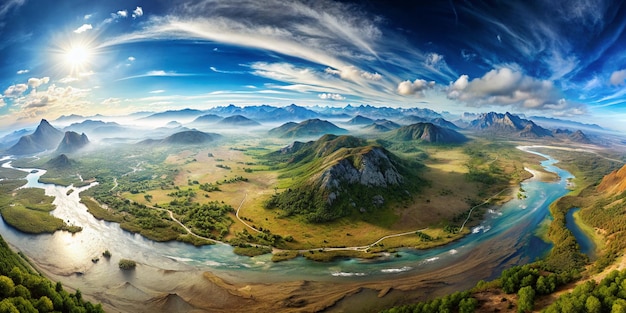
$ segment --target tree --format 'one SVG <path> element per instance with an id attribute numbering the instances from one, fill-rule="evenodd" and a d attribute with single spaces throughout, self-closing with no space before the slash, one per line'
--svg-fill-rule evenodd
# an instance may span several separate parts
<path id="1" fill-rule="evenodd" d="M 54 310 L 54 306 L 51 300 L 46 296 L 43 296 L 37 301 L 36 306 L 37 310 L 42 313 L 51 312 Z"/>
<path id="2" fill-rule="evenodd" d="M 2 275 L 0 277 L 0 297 L 3 298 L 7 298 L 14 294 L 15 288 L 14 282 L 9 277 Z"/>
<path id="3" fill-rule="evenodd" d="M 590 313 L 600 313 L 602 310 L 602 305 L 599 299 L 592 295 L 590 295 L 587 299 L 585 305 L 586 310 Z"/>
<path id="4" fill-rule="evenodd" d="M 527 312 L 531 312 L 534 306 L 534 304 L 535 290 L 530 286 L 525 286 L 520 289 L 518 293 L 518 312 L 521 313 Z"/>

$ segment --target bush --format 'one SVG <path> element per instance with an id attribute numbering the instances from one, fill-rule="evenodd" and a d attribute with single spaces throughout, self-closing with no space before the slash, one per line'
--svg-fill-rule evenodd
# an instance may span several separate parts
<path id="1" fill-rule="evenodd" d="M 123 270 L 131 270 L 135 268 L 136 266 L 136 262 L 132 260 L 126 259 L 121 259 L 118 264 L 119 268 Z"/>

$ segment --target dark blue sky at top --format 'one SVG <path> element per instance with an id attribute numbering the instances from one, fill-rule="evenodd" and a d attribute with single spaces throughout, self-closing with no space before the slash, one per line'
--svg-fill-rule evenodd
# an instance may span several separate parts
<path id="1" fill-rule="evenodd" d="M 625 118 L 626 90 L 626 4 L 622 1 L 338 1 L 228 1 L 224 0 L 152 1 L 6 0 L 0 6 L 0 124 L 10 125 L 68 114 L 120 114 L 136 111 L 210 107 L 230 104 L 245 105 L 268 104 L 282 106 L 290 104 L 332 106 L 367 104 L 379 106 L 404 107 L 416 106 L 455 113 L 496 111 L 560 117 L 592 122 L 611 120 L 617 126 Z"/>

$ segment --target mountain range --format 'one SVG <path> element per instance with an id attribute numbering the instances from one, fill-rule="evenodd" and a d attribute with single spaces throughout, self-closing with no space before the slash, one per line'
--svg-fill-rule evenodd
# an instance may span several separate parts
<path id="1" fill-rule="evenodd" d="M 535 124 L 535 123 L 529 120 L 523 119 L 518 116 L 507 112 L 503 114 L 492 112 L 481 114 L 469 123 L 468 128 L 474 130 L 482 132 L 490 133 L 494 135 L 509 135 L 513 134 L 518 136 L 518 137 L 531 138 L 552 137 L 552 132 Z"/>

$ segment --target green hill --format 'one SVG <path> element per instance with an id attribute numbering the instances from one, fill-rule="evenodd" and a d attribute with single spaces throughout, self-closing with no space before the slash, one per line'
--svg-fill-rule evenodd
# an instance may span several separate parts
<path id="1" fill-rule="evenodd" d="M 266 202 L 266 209 L 280 209 L 284 216 L 303 216 L 308 222 L 325 222 L 353 214 L 366 214 L 386 207 L 389 202 L 395 202 L 409 198 L 412 192 L 416 191 L 423 182 L 418 175 L 421 164 L 400 159 L 382 147 L 370 144 L 365 140 L 350 136 L 326 135 L 317 140 L 305 143 L 295 142 L 291 145 L 266 156 L 285 165 L 280 178 L 291 178 L 293 183 L 282 192 L 274 195 Z"/>
<path id="2" fill-rule="evenodd" d="M 328 134 L 340 135 L 349 133 L 346 129 L 341 128 L 328 121 L 317 119 L 310 119 L 299 123 L 289 122 L 282 125 L 269 131 L 268 134 L 283 138 L 305 138 L 316 137 Z"/>

